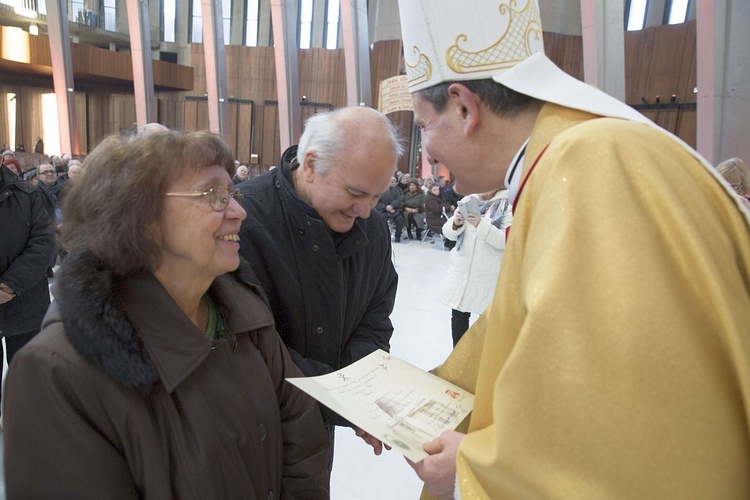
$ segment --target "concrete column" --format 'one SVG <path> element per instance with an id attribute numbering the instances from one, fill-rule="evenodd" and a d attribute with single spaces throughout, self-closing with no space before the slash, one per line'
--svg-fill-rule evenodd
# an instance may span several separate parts
<path id="1" fill-rule="evenodd" d="M 129 35 L 130 33 L 131 56 L 133 71 L 133 79 L 137 126 L 139 130 L 145 125 L 156 121 L 156 112 L 151 51 L 150 25 L 149 6 L 147 0 L 127 0 Z"/>
<path id="2" fill-rule="evenodd" d="M 188 0 L 178 0 L 177 5 L 177 21 L 175 29 L 175 44 L 177 47 L 178 59 L 178 63 L 182 65 L 191 65 L 191 50 L 189 42 L 188 25 L 188 21 L 191 14 L 189 10 L 189 4 Z"/>
<path id="3" fill-rule="evenodd" d="M 301 120 L 298 69 L 297 24 L 298 15 L 297 2 L 288 2 L 284 0 L 270 0 L 273 24 L 274 47 L 278 100 L 280 147 L 281 151 L 294 144 L 298 143 L 301 132 Z"/>
<path id="4" fill-rule="evenodd" d="M 260 0 L 259 5 L 258 43 L 258 46 L 271 46 L 271 33 L 272 25 L 271 12 L 269 0 Z"/>
<path id="5" fill-rule="evenodd" d="M 584 67 L 584 78 L 585 82 L 600 89 L 618 99 L 624 101 L 625 97 L 624 26 L 623 18 L 624 6 L 623 0 L 611 0 L 604 2 L 597 0 L 581 0 L 582 39 L 583 43 Z"/>
<path id="6" fill-rule="evenodd" d="M 747 57 L 747 48 L 750 44 L 750 34 L 746 29 L 750 21 L 750 4 L 745 0 L 728 0 L 724 2 L 697 1 L 697 87 L 697 149 L 709 162 L 716 164 L 730 157 L 740 157 L 746 162 L 750 161 L 750 145 L 747 139 L 747 118 L 750 114 L 750 64 Z"/>
<path id="7" fill-rule="evenodd" d="M 343 36 L 343 43 L 345 54 L 345 69 L 347 88 L 347 104 L 351 106 L 363 104 L 368 106 L 372 105 L 371 83 L 370 78 L 369 41 L 367 15 L 367 0 L 341 0 L 341 20 Z"/>
<path id="8" fill-rule="evenodd" d="M 53 72 L 53 80 L 56 97 L 61 153 L 67 153 L 76 155 L 81 153 L 77 127 L 74 86 L 68 20 L 67 4 L 66 0 L 52 0 L 47 3 L 47 23 Z"/>
<path id="9" fill-rule="evenodd" d="M 244 45 L 244 30 L 246 22 L 245 0 L 233 0 L 232 5 L 231 30 L 230 45 Z"/>
<path id="10" fill-rule="evenodd" d="M 311 48 L 324 48 L 326 45 L 326 39 L 327 33 L 326 29 L 327 21 L 327 0 L 313 0 L 313 6 L 311 30 Z"/>
<path id="11" fill-rule="evenodd" d="M 227 83 L 226 60 L 223 30 L 222 5 L 221 1 L 207 0 L 200 0 L 203 25 L 203 41 L 206 66 L 206 80 L 208 97 L 209 127 L 210 131 L 222 136 L 228 143 L 232 144 L 231 137 L 229 109 L 227 99 Z"/>
<path id="12" fill-rule="evenodd" d="M 369 9 L 369 43 L 372 44 L 378 41 L 400 39 L 401 35 L 400 19 L 399 14 L 397 0 L 380 0 L 376 2 L 370 2 Z"/>

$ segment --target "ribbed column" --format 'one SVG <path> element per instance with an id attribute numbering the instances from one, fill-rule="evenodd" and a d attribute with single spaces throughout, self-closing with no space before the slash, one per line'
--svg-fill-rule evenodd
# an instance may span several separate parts
<path id="1" fill-rule="evenodd" d="M 156 111 L 153 78 L 153 69 L 152 65 L 149 8 L 148 0 L 127 0 L 128 25 L 130 40 L 134 90 L 137 126 L 139 130 L 145 125 L 156 121 Z"/>
<path id="2" fill-rule="evenodd" d="M 623 0 L 609 0 L 605 3 L 598 0 L 581 0 L 581 12 L 584 65 L 584 78 L 585 82 L 600 89 L 623 102 L 625 98 L 624 28 L 623 18 L 624 6 Z"/>
<path id="3" fill-rule="evenodd" d="M 47 22 L 53 72 L 53 80 L 56 97 L 61 153 L 81 154 L 77 130 L 73 73 L 68 22 L 67 4 L 66 0 L 52 0 L 47 3 Z"/>
<path id="4" fill-rule="evenodd" d="M 341 0 L 341 18 L 343 38 L 343 44 L 345 55 L 345 69 L 347 89 L 347 104 L 351 106 L 358 105 L 372 106 L 372 100 L 370 76 L 370 63 L 369 54 L 367 4 L 366 0 Z"/>
<path id="5" fill-rule="evenodd" d="M 282 152 L 288 147 L 297 143 L 301 134 L 301 120 L 298 69 L 297 24 L 297 2 L 289 2 L 282 0 L 270 0 L 273 30 L 275 62 L 277 85 L 280 141 L 280 148 Z"/>
<path id="6" fill-rule="evenodd" d="M 203 40 L 206 65 L 206 80 L 208 97 L 209 125 L 210 131 L 221 135 L 228 143 L 232 145 L 227 97 L 227 82 L 226 61 L 223 29 L 222 6 L 221 1 L 201 0 L 201 9 L 203 21 Z"/>

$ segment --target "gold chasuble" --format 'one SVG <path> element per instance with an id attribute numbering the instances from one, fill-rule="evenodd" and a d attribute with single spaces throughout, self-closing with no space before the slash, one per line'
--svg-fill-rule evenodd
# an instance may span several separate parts
<path id="1" fill-rule="evenodd" d="M 476 393 L 469 431 L 458 451 L 458 482 L 462 498 L 672 499 L 701 498 L 729 499 L 750 498 L 750 441 L 747 428 L 750 403 L 750 239 L 747 221 L 736 201 L 710 172 L 681 145 L 651 125 L 613 118 L 605 118 L 547 103 L 538 117 L 526 153 L 525 170 L 543 153 L 519 196 L 493 303 L 436 373 Z"/>

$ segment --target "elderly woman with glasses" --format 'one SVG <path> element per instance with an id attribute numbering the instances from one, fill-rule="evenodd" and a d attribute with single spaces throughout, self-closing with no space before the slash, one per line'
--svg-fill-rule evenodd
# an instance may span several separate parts
<path id="1" fill-rule="evenodd" d="M 237 202 L 241 195 L 232 188 L 233 157 L 221 138 L 206 132 L 184 133 L 166 131 L 131 138 L 109 137 L 87 158 L 85 182 L 76 184 L 64 201 L 64 242 L 70 253 L 58 277 L 58 286 L 40 334 L 17 355 L 7 377 L 4 401 L 5 475 L 8 498 L 327 498 L 329 444 L 316 403 L 284 380 L 300 374 L 275 331 L 272 315 L 246 264 L 238 256 L 238 231 L 246 213 Z"/>

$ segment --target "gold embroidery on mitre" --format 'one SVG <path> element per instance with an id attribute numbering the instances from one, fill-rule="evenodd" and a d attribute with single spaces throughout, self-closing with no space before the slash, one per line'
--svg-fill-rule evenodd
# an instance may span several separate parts
<path id="1" fill-rule="evenodd" d="M 432 75 L 432 65 L 428 57 L 421 53 L 421 51 L 414 45 L 413 52 L 419 55 L 416 65 L 411 65 L 405 60 L 406 69 L 408 80 L 408 86 L 411 87 L 429 81 Z"/>
<path id="2" fill-rule="evenodd" d="M 506 30 L 494 45 L 476 52 L 465 51 L 458 46 L 460 42 L 465 42 L 469 38 L 464 34 L 457 35 L 455 44 L 449 47 L 446 52 L 447 65 L 456 73 L 470 73 L 508 68 L 524 60 L 532 54 L 530 43 L 532 39 L 540 41 L 542 37 L 542 30 L 538 8 L 535 0 L 528 0 L 526 7 L 520 11 L 516 10 L 517 0 L 510 0 L 509 4 L 500 4 L 499 9 L 501 16 L 509 15 L 510 19 Z"/>

